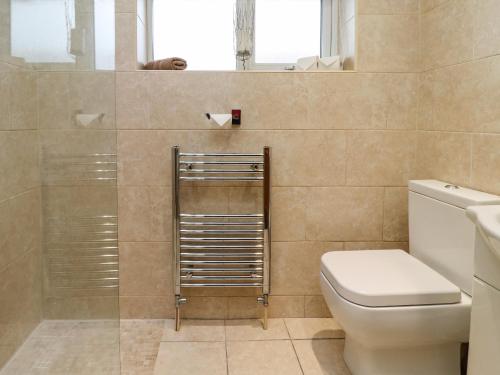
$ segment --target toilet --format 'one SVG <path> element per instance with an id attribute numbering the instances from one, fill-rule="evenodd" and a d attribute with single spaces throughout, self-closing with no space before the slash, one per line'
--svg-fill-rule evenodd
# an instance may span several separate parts
<path id="1" fill-rule="evenodd" d="M 465 215 L 465 208 L 474 205 L 500 204 L 500 197 L 452 185 L 434 180 L 409 181 L 409 215 L 410 253 L 397 249 L 389 250 L 337 251 L 325 253 L 321 260 L 320 282 L 323 295 L 332 314 L 345 331 L 344 359 L 353 375 L 460 375 L 460 344 L 468 342 L 469 334 L 473 272 L 475 228 Z"/>

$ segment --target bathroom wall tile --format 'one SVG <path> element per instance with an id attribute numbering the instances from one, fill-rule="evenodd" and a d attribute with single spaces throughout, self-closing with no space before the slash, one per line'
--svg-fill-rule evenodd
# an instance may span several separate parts
<path id="1" fill-rule="evenodd" d="M 451 0 L 420 0 L 420 9 L 421 13 L 423 13 L 431 10 L 437 7 L 450 1 Z"/>
<path id="2" fill-rule="evenodd" d="M 415 41 L 415 35 L 418 35 L 419 27 L 419 17 L 416 15 L 360 15 L 357 17 L 358 27 L 358 46 L 357 69 L 361 71 L 402 72 L 415 72 L 419 70 L 419 54 L 418 45 Z"/>
<path id="3" fill-rule="evenodd" d="M 37 135 L 36 131 L 16 131 L 14 132 L 0 132 L 0 176 L 9 176 L 9 179 L 4 178 L 0 179 L 0 202 L 13 196 L 39 185 L 40 181 L 38 161 L 38 154 Z"/>
<path id="4" fill-rule="evenodd" d="M 344 242 L 344 250 L 374 250 L 395 249 L 399 249 L 403 250 L 408 251 L 408 242 L 384 242 L 373 241 L 369 242 Z"/>
<path id="5" fill-rule="evenodd" d="M 347 184 L 355 186 L 402 186 L 406 185 L 413 167 L 414 161 L 414 151 L 416 138 L 414 134 L 406 132 L 399 132 L 357 131 L 348 133 L 347 142 Z"/>
<path id="6" fill-rule="evenodd" d="M 322 295 L 317 296 L 305 296 L 305 318 L 327 318 L 331 317 L 331 312 L 330 312 Z"/>
<path id="7" fill-rule="evenodd" d="M 0 90 L 0 113 L 2 113 L 2 116 L 0 116 L 0 130 L 10 130 L 11 126 L 10 105 L 10 98 L 11 76 L 11 72 L 6 72 L 0 71 L 0 87 L 2 87 L 2 90 Z"/>
<path id="8" fill-rule="evenodd" d="M 272 189 L 271 203 L 272 205 L 272 236 L 274 241 L 301 241 L 306 239 L 306 213 L 308 189 L 295 187 L 277 187 Z"/>
<path id="9" fill-rule="evenodd" d="M 384 206 L 384 214 L 383 239 L 386 241 L 408 241 L 408 188 L 395 188 L 385 187 Z"/>
<path id="10" fill-rule="evenodd" d="M 242 126 L 246 129 L 290 129 L 303 128 L 307 122 L 308 110 L 307 100 L 308 96 L 308 89 L 305 85 L 306 79 L 303 74 L 297 74 L 252 72 L 254 73 L 239 73 L 226 75 L 218 80 L 226 80 L 225 86 L 218 82 L 217 87 L 222 87 L 226 92 L 226 96 L 222 96 L 231 108 L 242 108 Z"/>
<path id="11" fill-rule="evenodd" d="M 7 347 L 1 351 L 11 352 L 20 346 L 34 328 L 37 326 L 41 319 L 41 295 L 40 280 L 41 260 L 39 248 L 35 248 L 19 257 L 0 272 L 0 307 L 0 320 L 2 324 L 0 328 L 0 335 L 2 338 L 2 347 Z"/>
<path id="12" fill-rule="evenodd" d="M 299 318 L 304 317 L 304 298 L 308 298 L 303 296 L 281 296 L 271 295 L 269 298 L 269 315 L 271 318 L 275 318 L 294 317 Z"/>
<path id="13" fill-rule="evenodd" d="M 170 188 L 158 187 L 120 187 L 118 190 L 118 203 L 119 237 L 120 241 L 171 241 L 171 193 Z"/>
<path id="14" fill-rule="evenodd" d="M 385 89 L 379 94 L 386 96 L 386 102 L 385 106 L 386 116 L 386 128 L 400 130 L 415 130 L 417 125 L 419 92 L 419 78 L 420 74 L 384 74 L 383 76 Z"/>
<path id="15" fill-rule="evenodd" d="M 120 294 L 123 296 L 163 296 L 169 294 L 173 294 L 172 261 L 172 250 L 171 243 L 161 242 L 121 242 L 119 246 L 120 248 Z"/>
<path id="16" fill-rule="evenodd" d="M 413 14 L 418 13 L 419 9 L 419 0 L 358 0 L 357 5 L 358 10 L 358 14 Z"/>
<path id="17" fill-rule="evenodd" d="M 386 127 L 386 99 L 384 77 L 371 74 L 350 74 L 345 73 L 313 74 L 306 75 L 306 84 L 308 88 L 309 126 L 316 129 L 382 129 Z M 331 110 L 340 107 L 343 110 Z"/>
<path id="18" fill-rule="evenodd" d="M 192 319 L 225 319 L 228 314 L 228 297 L 189 297 L 188 302 L 181 307 L 181 313 L 183 318 Z"/>
<path id="19" fill-rule="evenodd" d="M 500 27 L 498 23 L 498 16 L 500 13 L 500 3 L 495 0 L 474 0 L 474 57 L 479 58 L 494 55 L 500 53 Z"/>
<path id="20" fill-rule="evenodd" d="M 116 120 L 118 129 L 146 129 L 149 125 L 149 112 L 150 106 L 148 96 L 148 76 L 149 72 L 116 72 Z"/>
<path id="21" fill-rule="evenodd" d="M 450 65 L 460 63 L 472 59 L 473 55 L 473 18 L 474 2 L 469 0 L 457 0 L 449 2 L 422 15 L 421 22 L 421 38 L 422 66 L 424 70 L 436 67 Z"/>
<path id="22" fill-rule="evenodd" d="M 115 12 L 118 13 L 131 13 L 136 12 L 136 9 L 139 3 L 135 0 L 116 0 L 115 5 Z"/>
<path id="23" fill-rule="evenodd" d="M 136 186 L 143 185 L 171 185 L 171 137 L 166 132 L 160 131 L 118 131 L 118 184 L 121 186 L 132 185 Z"/>
<path id="24" fill-rule="evenodd" d="M 2 270 L 17 258 L 34 249 L 39 249 L 41 238 L 40 207 L 41 199 L 39 188 L 35 188 L 0 203 L 0 270 Z"/>
<path id="25" fill-rule="evenodd" d="M 319 283 L 320 259 L 323 254 L 329 251 L 342 249 L 342 243 L 314 242 L 275 242 L 272 248 L 271 269 L 272 293 L 278 295 L 316 295 L 321 294 Z"/>
<path id="26" fill-rule="evenodd" d="M 227 301 L 227 312 L 226 319 L 257 319 L 263 317 L 264 310 L 261 304 L 257 303 L 257 297 L 229 297 Z"/>
<path id="27" fill-rule="evenodd" d="M 500 182 L 497 171 L 500 171 L 500 135 L 481 134 L 477 135 L 473 135 L 472 142 L 472 161 L 470 185 L 474 188 L 496 194 L 500 194 Z"/>
<path id="28" fill-rule="evenodd" d="M 274 133 L 272 142 L 274 158 L 273 185 L 282 186 L 326 186 L 343 185 L 345 181 L 345 160 L 346 140 L 345 133 L 341 131 L 279 131 Z"/>
<path id="29" fill-rule="evenodd" d="M 181 199 L 180 204 L 182 208 L 183 212 L 192 213 L 227 213 L 231 212 L 229 202 L 230 193 L 232 192 L 232 188 L 189 186 L 191 187 L 181 187 Z"/>
<path id="30" fill-rule="evenodd" d="M 136 35 L 136 14 L 135 13 L 116 13 L 115 18 L 115 67 L 116 71 L 135 71 L 137 67 L 137 59 L 136 44 L 137 40 Z"/>
<path id="31" fill-rule="evenodd" d="M 37 88 L 36 73 L 28 71 L 19 71 L 10 73 L 11 86 L 10 95 L 10 113 L 11 129 L 17 130 L 26 129 L 37 129 Z"/>
<path id="32" fill-rule="evenodd" d="M 231 73 L 215 73 L 195 72 L 156 71 L 147 73 L 148 85 L 148 96 L 142 100 L 149 101 L 149 121 L 148 128 L 159 129 L 195 129 L 206 130 L 217 126 L 207 120 L 205 113 L 229 113 L 228 97 L 224 82 L 229 77 L 225 76 Z M 206 95 L 200 95 L 201 91 Z"/>
<path id="33" fill-rule="evenodd" d="M 40 72 L 38 78 L 38 101 L 40 129 L 115 129 L 115 82 L 114 73 L 110 72 Z M 76 117 L 77 113 L 101 115 L 100 119 L 94 121 L 85 127 L 77 122 Z"/>
<path id="34" fill-rule="evenodd" d="M 486 105 L 482 105 L 484 111 L 479 111 L 475 108 L 481 101 L 485 103 L 487 99 L 483 97 L 484 89 L 489 85 L 481 82 L 488 68 L 487 63 L 478 64 L 470 63 L 465 63 L 431 71 L 424 73 L 421 78 L 420 108 L 419 129 L 426 130 L 467 131 L 479 130 L 480 123 L 487 121 Z"/>
<path id="35" fill-rule="evenodd" d="M 306 236 L 307 240 L 327 241 L 380 240 L 382 235 L 383 192 L 383 188 L 342 188 L 311 188 L 308 192 L 308 199 L 306 221 Z"/>
<path id="36" fill-rule="evenodd" d="M 469 176 L 471 165 L 471 135 L 463 133 L 423 132 L 419 132 L 417 144 L 417 169 L 416 174 L 418 179 L 438 179 L 443 181 L 460 185 L 467 185 L 469 182 Z"/>
<path id="37" fill-rule="evenodd" d="M 475 100 L 470 102 L 468 105 L 473 108 L 475 117 L 475 131 L 500 133 L 500 107 L 498 103 L 500 99 L 500 56 L 495 56 L 489 58 L 480 60 L 474 63 L 473 69 L 475 72 L 472 77 L 477 77 L 475 89 Z"/>
<path id="38" fill-rule="evenodd" d="M 151 297 L 149 296 L 120 296 L 120 319 L 172 319 L 175 315 L 175 303 L 173 294 L 162 297 L 156 296 Z"/>

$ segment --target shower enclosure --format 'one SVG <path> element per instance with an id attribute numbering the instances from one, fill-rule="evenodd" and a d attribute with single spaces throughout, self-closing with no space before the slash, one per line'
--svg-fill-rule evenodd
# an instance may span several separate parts
<path id="1" fill-rule="evenodd" d="M 120 374 L 118 289 L 119 281 L 118 247 L 114 48 L 114 2 L 110 0 L 4 0 L 0 5 L 0 374 Z"/>

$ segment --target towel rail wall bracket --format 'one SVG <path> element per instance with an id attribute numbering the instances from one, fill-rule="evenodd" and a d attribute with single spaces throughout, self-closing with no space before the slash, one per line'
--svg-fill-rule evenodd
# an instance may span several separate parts
<path id="1" fill-rule="evenodd" d="M 270 286 L 271 231 L 270 191 L 271 187 L 270 175 L 270 166 L 271 151 L 270 147 L 264 147 L 261 153 L 182 153 L 179 146 L 173 146 L 172 151 L 172 231 L 176 330 L 180 330 L 181 320 L 181 306 L 189 301 L 182 293 L 183 288 L 216 288 L 220 287 L 257 288 L 262 291 L 256 302 L 263 305 L 263 328 L 267 330 Z M 224 212 L 214 213 L 183 212 L 181 202 L 181 184 L 186 182 L 207 184 L 215 181 L 219 183 L 234 182 L 255 185 L 262 189 L 262 209 L 258 212 L 228 213 Z"/>

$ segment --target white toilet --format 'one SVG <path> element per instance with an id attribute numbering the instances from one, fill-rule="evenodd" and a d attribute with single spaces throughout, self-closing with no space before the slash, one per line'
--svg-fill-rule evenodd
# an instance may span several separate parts
<path id="1" fill-rule="evenodd" d="M 409 182 L 409 208 L 410 254 L 400 250 L 336 251 L 324 254 L 322 258 L 320 279 L 322 292 L 332 314 L 345 331 L 346 335 L 344 358 L 353 375 L 460 375 L 460 344 L 468 341 L 469 333 L 473 272 L 475 228 L 465 215 L 465 208 L 472 205 L 500 204 L 500 197 L 431 180 Z"/>

